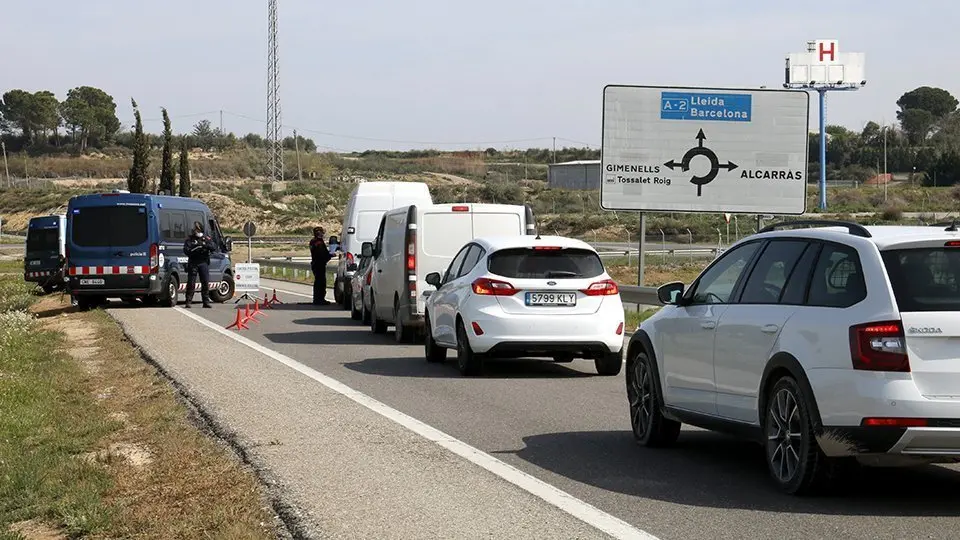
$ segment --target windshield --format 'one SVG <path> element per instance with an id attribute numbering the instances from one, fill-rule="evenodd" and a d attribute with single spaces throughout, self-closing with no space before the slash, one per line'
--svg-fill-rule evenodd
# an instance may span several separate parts
<path id="1" fill-rule="evenodd" d="M 922 248 L 920 249 L 893 250 L 882 253 L 882 257 L 890 279 L 899 309 L 903 312 L 960 311 L 960 249 Z"/>
<path id="2" fill-rule="evenodd" d="M 72 218 L 72 241 L 75 245 L 85 247 L 126 247 L 142 245 L 147 239 L 147 223 L 146 208 L 141 206 L 106 206 L 104 207 L 86 207 L 75 209 Z"/>
<path id="3" fill-rule="evenodd" d="M 26 241 L 26 252 L 59 252 L 59 229 L 55 228 L 49 229 L 29 229 Z"/>
<path id="4" fill-rule="evenodd" d="M 544 279 L 553 278 L 591 278 L 599 276 L 604 273 L 604 267 L 598 255 L 590 250 L 580 249 L 546 250 L 536 250 L 529 248 L 516 248 L 498 251 L 489 256 L 488 265 L 490 272 L 508 278 Z"/>

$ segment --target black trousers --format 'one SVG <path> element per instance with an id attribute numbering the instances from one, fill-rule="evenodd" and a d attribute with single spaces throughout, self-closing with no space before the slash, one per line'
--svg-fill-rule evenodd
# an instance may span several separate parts
<path id="1" fill-rule="evenodd" d="M 326 270 L 325 266 L 318 267 L 314 264 L 312 271 L 314 275 L 313 294 L 313 304 L 321 304 L 326 302 L 326 290 L 327 286 L 326 279 Z"/>
<path id="2" fill-rule="evenodd" d="M 185 304 L 190 305 L 194 297 L 197 276 L 199 275 L 201 290 L 201 296 L 203 305 L 209 305 L 209 265 L 205 263 L 194 264 L 187 264 L 188 279 L 185 294 Z"/>

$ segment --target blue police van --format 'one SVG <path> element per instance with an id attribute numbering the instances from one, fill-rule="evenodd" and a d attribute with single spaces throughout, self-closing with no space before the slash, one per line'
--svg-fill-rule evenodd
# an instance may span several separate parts
<path id="1" fill-rule="evenodd" d="M 82 311 L 101 304 L 109 298 L 119 298 L 128 304 L 139 300 L 147 305 L 176 306 L 180 292 L 185 292 L 188 274 L 183 246 L 194 222 L 200 222 L 217 247 L 210 257 L 210 299 L 221 303 L 233 298 L 235 289 L 231 260 L 232 240 L 224 236 L 213 213 L 204 203 L 196 199 L 152 194 L 132 194 L 122 189 L 107 193 L 74 196 L 68 203 L 66 233 L 66 272 L 70 294 Z M 195 289 L 199 295 L 200 283 Z"/>
<path id="2" fill-rule="evenodd" d="M 63 266 L 65 251 L 66 219 L 64 215 L 48 215 L 34 217 L 29 220 L 25 243 L 24 276 L 25 281 L 35 283 L 47 293 L 63 288 L 64 282 Z"/>

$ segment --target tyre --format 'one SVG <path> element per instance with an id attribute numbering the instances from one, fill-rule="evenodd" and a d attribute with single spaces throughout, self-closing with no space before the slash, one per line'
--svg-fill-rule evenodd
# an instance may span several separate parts
<path id="1" fill-rule="evenodd" d="M 403 323 L 400 311 L 399 302 L 395 300 L 394 311 L 394 338 L 397 343 L 409 343 L 414 340 L 415 330 L 416 329 L 405 326 Z"/>
<path id="2" fill-rule="evenodd" d="M 371 331 L 375 334 L 385 334 L 387 330 L 387 326 L 386 322 L 382 320 L 377 316 L 375 300 L 371 299 L 370 319 L 370 323 Z"/>
<path id="3" fill-rule="evenodd" d="M 351 319 L 356 321 L 360 321 L 363 315 L 361 310 L 357 309 L 352 295 L 351 293 L 350 302 L 350 307 L 349 307 L 351 315 Z"/>
<path id="4" fill-rule="evenodd" d="M 828 489 L 837 470 L 838 462 L 827 457 L 823 454 L 816 440 L 810 404 L 793 376 L 783 376 L 775 383 L 767 397 L 764 418 L 765 452 L 768 469 L 774 481 L 781 490 L 792 495 L 814 494 Z"/>
<path id="5" fill-rule="evenodd" d="M 344 310 L 351 310 L 353 302 L 352 299 L 352 283 L 349 281 L 342 281 L 342 291 L 341 295 L 342 299 L 341 304 Z"/>
<path id="6" fill-rule="evenodd" d="M 335 277 L 334 286 L 334 299 L 336 303 L 340 305 L 344 305 L 343 282 L 338 278 Z"/>
<path id="7" fill-rule="evenodd" d="M 371 316 L 370 312 L 366 307 L 365 301 L 361 295 L 361 322 L 364 324 L 370 324 L 371 320 Z"/>
<path id="8" fill-rule="evenodd" d="M 615 353 L 607 353 L 600 357 L 595 359 L 595 367 L 599 375 L 608 376 L 614 376 L 619 374 L 623 365 L 622 352 L 619 351 Z"/>
<path id="9" fill-rule="evenodd" d="M 432 332 L 429 314 L 425 315 L 424 342 L 424 349 L 426 361 L 430 363 L 443 363 L 446 359 L 447 352 L 445 348 L 439 346 L 434 340 L 432 336 Z"/>
<path id="10" fill-rule="evenodd" d="M 221 282 L 216 289 L 210 291 L 210 299 L 218 303 L 222 303 L 231 299 L 232 299 L 235 293 L 235 282 L 232 275 L 224 274 Z"/>
<path id="11" fill-rule="evenodd" d="M 472 351 L 462 320 L 458 320 L 456 332 L 457 334 L 457 361 L 459 370 L 462 375 L 469 376 L 479 375 L 483 370 L 483 357 Z"/>
<path id="12" fill-rule="evenodd" d="M 171 273 L 167 278 L 164 292 L 160 294 L 159 303 L 162 307 L 175 307 L 177 304 L 177 299 L 179 287 L 179 282 L 176 276 Z"/>
<path id="13" fill-rule="evenodd" d="M 88 311 L 96 307 L 99 303 L 98 299 L 93 297 L 87 296 L 77 296 L 77 309 L 82 312 Z"/>
<path id="14" fill-rule="evenodd" d="M 642 349 L 628 361 L 626 377 L 627 393 L 629 403 L 631 424 L 634 437 L 642 445 L 648 447 L 660 447 L 672 445 L 677 439 L 680 433 L 681 423 L 664 417 L 662 413 L 663 402 L 656 370 L 653 365 L 653 359 Z"/>

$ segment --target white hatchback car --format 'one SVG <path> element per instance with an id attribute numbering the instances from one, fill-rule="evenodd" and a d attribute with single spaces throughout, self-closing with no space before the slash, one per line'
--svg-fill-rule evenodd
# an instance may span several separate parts
<path id="1" fill-rule="evenodd" d="M 688 289 L 681 283 L 666 284 L 658 290 L 661 302 L 669 304 L 639 326 L 628 347 L 626 381 L 633 433 L 644 446 L 670 445 L 678 438 L 681 422 L 752 438 L 763 445 L 770 474 L 781 489 L 792 494 L 810 493 L 828 486 L 842 466 L 854 460 L 866 465 L 891 466 L 958 461 L 960 453 L 960 234 L 955 226 L 906 227 L 896 226 L 863 227 L 852 222 L 797 221 L 773 225 L 735 244 L 703 271 Z M 795 225 L 818 225 L 808 229 L 780 230 Z"/>
<path id="2" fill-rule="evenodd" d="M 426 281 L 438 289 L 430 292 L 425 309 L 425 355 L 429 362 L 444 362 L 447 348 L 456 348 L 459 369 L 465 376 L 482 372 L 483 358 L 551 357 L 558 362 L 568 362 L 576 358 L 593 359 L 600 375 L 615 375 L 621 372 L 624 323 L 624 314 L 617 284 L 608 275 L 597 252 L 585 242 L 565 237 L 516 235 L 509 237 L 475 238 L 458 252 L 443 276 L 435 272 L 426 276 Z"/>

